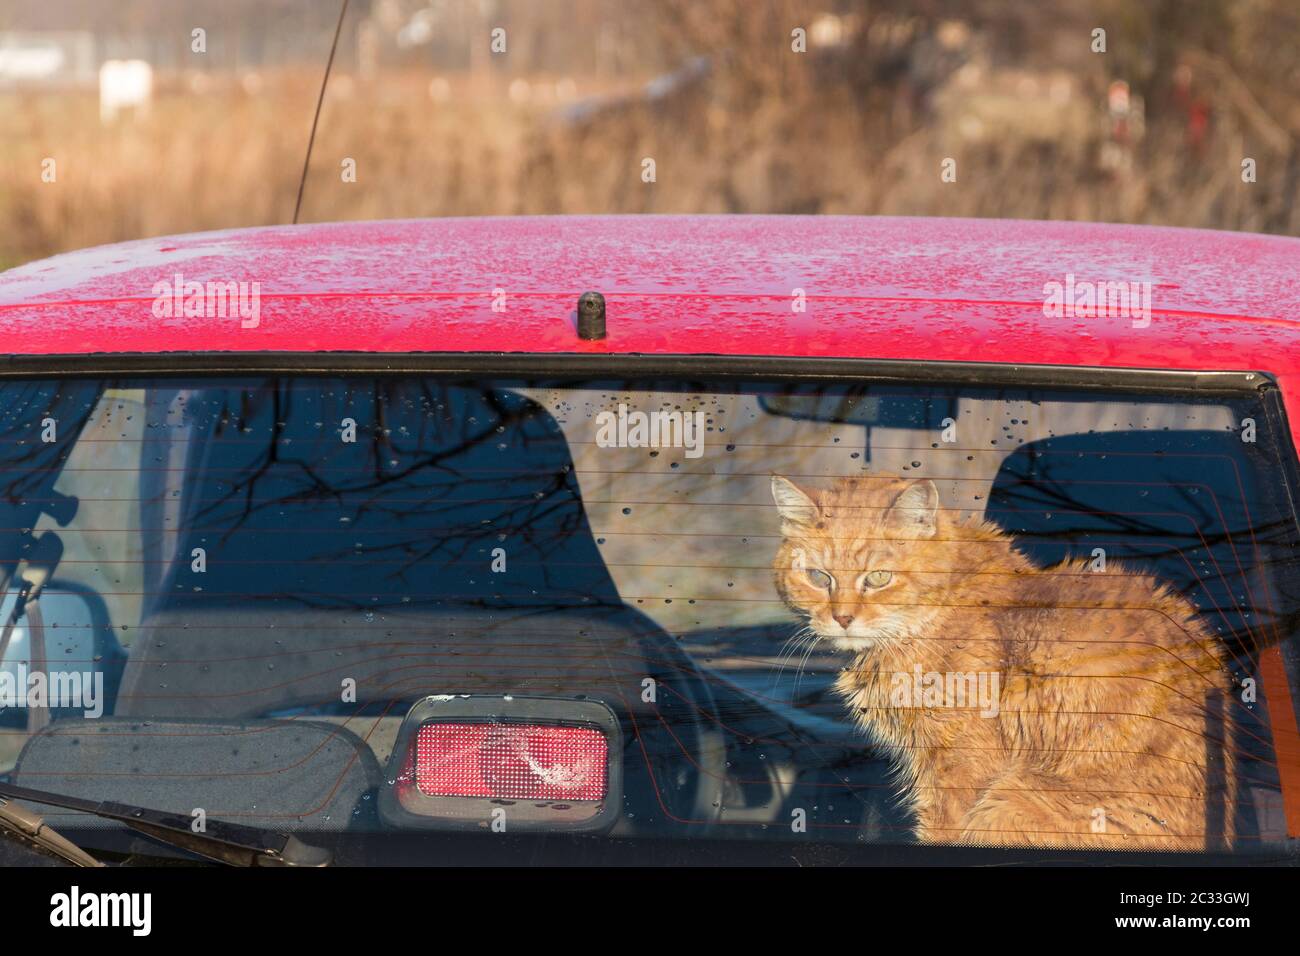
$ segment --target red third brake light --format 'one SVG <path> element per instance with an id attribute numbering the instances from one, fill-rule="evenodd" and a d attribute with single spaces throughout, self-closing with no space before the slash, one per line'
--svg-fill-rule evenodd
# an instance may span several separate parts
<path id="1" fill-rule="evenodd" d="M 474 723 L 432 722 L 419 727 L 413 751 L 412 777 L 419 792 L 426 797 L 471 797 L 526 800 L 567 801 L 601 801 L 607 794 L 608 744 L 604 733 L 589 727 L 495 722 Z"/>
<path id="2" fill-rule="evenodd" d="M 539 831 L 606 832 L 617 824 L 623 810 L 623 733 L 619 718 L 606 703 L 594 699 L 501 695 L 436 694 L 413 703 L 400 728 L 388 763 L 388 786 L 379 790 L 379 813 L 385 823 L 399 828 L 492 830 L 496 832 Z"/>

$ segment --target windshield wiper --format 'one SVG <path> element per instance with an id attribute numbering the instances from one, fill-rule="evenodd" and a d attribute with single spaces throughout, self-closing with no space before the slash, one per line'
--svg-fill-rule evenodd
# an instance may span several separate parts
<path id="1" fill-rule="evenodd" d="M 24 842 L 46 851 L 75 866 L 88 867 L 98 867 L 104 865 L 48 825 L 41 815 L 0 799 L 0 832 L 11 832 Z"/>
<path id="2" fill-rule="evenodd" d="M 85 813 L 120 822 L 165 844 L 232 866 L 326 866 L 333 860 L 330 851 L 300 842 L 294 834 L 218 821 L 207 821 L 204 832 L 193 832 L 191 817 L 126 804 L 88 800 L 77 797 L 0 783 L 0 798 L 26 801 Z M 57 846 L 48 846 L 50 850 L 80 865 L 100 865 L 94 859 L 48 827 L 40 816 L 10 805 L 0 805 L 0 813 L 15 818 L 13 826 L 34 842 L 41 838 L 62 842 Z M 71 860 L 66 851 L 67 846 L 90 862 Z"/>

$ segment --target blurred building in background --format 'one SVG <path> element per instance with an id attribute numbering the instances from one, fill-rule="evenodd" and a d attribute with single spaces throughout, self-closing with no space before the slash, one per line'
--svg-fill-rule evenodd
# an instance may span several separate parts
<path id="1" fill-rule="evenodd" d="M 93 84 L 96 80 L 98 64 L 95 35 L 87 31 L 51 31 L 40 32 L 0 32 L 0 90 L 16 90 L 22 88 L 52 89 L 62 86 Z"/>

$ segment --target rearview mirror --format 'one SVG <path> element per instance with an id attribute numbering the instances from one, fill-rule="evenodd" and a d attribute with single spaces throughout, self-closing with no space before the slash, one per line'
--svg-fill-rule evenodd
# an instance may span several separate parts
<path id="1" fill-rule="evenodd" d="M 873 427 L 926 429 L 942 428 L 944 419 L 953 416 L 955 402 L 946 396 L 933 397 L 875 388 L 861 388 L 847 389 L 809 386 L 798 390 L 759 396 L 760 407 L 767 413 L 788 418 Z"/>
<path id="2" fill-rule="evenodd" d="M 14 622 L 0 660 L 0 727 L 35 732 L 53 719 L 65 717 L 96 718 L 111 711 L 117 683 L 115 670 L 120 670 L 121 652 L 109 632 L 98 601 L 92 596 L 54 586 L 43 590 L 38 600 L 28 602 Z M 9 591 L 0 603 L 0 620 L 8 621 L 18 598 L 17 591 Z"/>

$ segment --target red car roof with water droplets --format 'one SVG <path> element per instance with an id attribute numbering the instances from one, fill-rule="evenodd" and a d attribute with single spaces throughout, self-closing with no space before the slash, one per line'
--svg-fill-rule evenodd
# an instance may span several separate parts
<path id="1" fill-rule="evenodd" d="M 142 240 L 61 255 L 0 274 L 0 324 L 8 353 L 28 355 L 187 351 L 558 352 L 823 356 L 1194 369 L 1252 369 L 1293 376 L 1300 367 L 1300 239 L 1196 230 L 1061 222 L 801 216 L 638 216 L 450 219 L 367 222 L 242 229 Z M 1076 282 L 1150 282 L 1152 322 L 1142 329 L 1127 317 L 1045 316 L 1045 285 Z M 157 283 L 175 284 L 183 282 L 259 283 L 257 327 L 243 328 L 239 317 L 156 315 Z M 572 325 L 576 298 L 589 288 L 607 297 L 609 335 L 603 342 L 580 342 Z M 793 309 L 798 289 L 806 298 L 806 312 Z"/>

